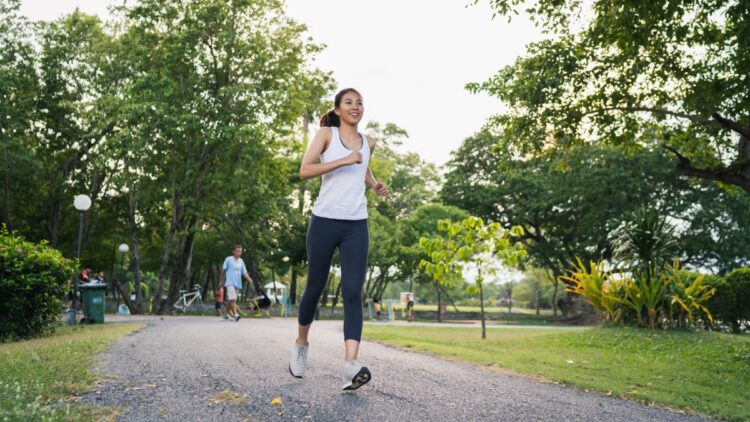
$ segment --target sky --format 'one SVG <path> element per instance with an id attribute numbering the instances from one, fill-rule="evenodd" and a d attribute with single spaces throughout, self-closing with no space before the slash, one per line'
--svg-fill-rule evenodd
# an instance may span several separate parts
<path id="1" fill-rule="evenodd" d="M 461 141 L 480 130 L 489 117 L 504 110 L 498 99 L 482 94 L 472 94 L 463 89 L 466 83 L 484 81 L 524 52 L 526 44 L 541 39 L 543 34 L 523 16 L 516 17 L 509 23 L 506 18 L 492 19 L 492 12 L 486 0 L 472 6 L 469 0 L 286 0 L 287 14 L 307 26 L 309 35 L 316 42 L 327 46 L 316 58 L 313 65 L 323 70 L 332 71 L 339 88 L 354 87 L 362 93 L 365 106 L 364 120 L 395 124 L 407 130 L 409 138 L 400 149 L 418 153 L 424 160 L 441 165 L 449 160 L 451 152 L 460 146 Z M 109 0 L 22 0 L 21 12 L 35 21 L 56 19 L 78 7 L 82 11 L 107 19 Z"/>

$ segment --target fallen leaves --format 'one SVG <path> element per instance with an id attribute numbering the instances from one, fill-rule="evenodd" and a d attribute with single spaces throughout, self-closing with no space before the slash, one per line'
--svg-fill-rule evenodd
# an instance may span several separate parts
<path id="1" fill-rule="evenodd" d="M 224 390 L 211 397 L 207 398 L 210 405 L 219 404 L 230 404 L 239 406 L 243 405 L 247 402 L 247 398 L 243 395 L 239 393 L 228 390 Z"/>
<path id="2" fill-rule="evenodd" d="M 284 403 L 280 397 L 276 397 L 272 399 L 271 404 L 274 405 L 280 405 Z"/>

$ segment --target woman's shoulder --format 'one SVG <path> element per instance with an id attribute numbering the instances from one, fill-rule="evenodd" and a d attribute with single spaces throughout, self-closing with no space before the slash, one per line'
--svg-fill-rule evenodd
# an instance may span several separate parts
<path id="1" fill-rule="evenodd" d="M 333 128 L 326 126 L 322 126 L 317 132 L 314 138 L 314 142 L 323 142 L 323 152 L 327 149 L 331 142 L 333 138 Z"/>
<path id="2" fill-rule="evenodd" d="M 362 137 L 367 141 L 369 149 L 372 150 L 377 144 L 377 139 L 366 135 L 363 133 L 362 132 Z"/>
<path id="3" fill-rule="evenodd" d="M 321 126 L 318 131 L 318 136 L 323 136 L 329 139 L 333 138 L 333 128 L 328 126 Z"/>

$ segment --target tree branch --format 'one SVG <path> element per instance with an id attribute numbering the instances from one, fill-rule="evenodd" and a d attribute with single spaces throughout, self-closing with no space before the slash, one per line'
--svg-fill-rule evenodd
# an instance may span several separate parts
<path id="1" fill-rule="evenodd" d="M 698 168 L 693 165 L 691 160 L 672 147 L 665 145 L 663 147 L 675 155 L 678 159 L 677 169 L 686 175 L 710 180 L 723 182 L 729 184 L 738 186 L 750 194 L 750 179 L 744 176 L 741 171 L 747 168 L 749 164 L 746 160 L 738 161 L 727 167 L 702 169 Z"/>
<path id="2" fill-rule="evenodd" d="M 713 113 L 712 116 L 715 122 L 716 122 L 722 127 L 733 131 L 746 138 L 750 139 L 750 128 L 744 127 L 738 123 L 722 116 L 718 113 Z"/>

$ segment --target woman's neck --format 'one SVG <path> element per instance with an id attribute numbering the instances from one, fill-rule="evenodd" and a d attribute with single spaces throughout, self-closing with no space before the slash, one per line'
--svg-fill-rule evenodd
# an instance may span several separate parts
<path id="1" fill-rule="evenodd" d="M 345 137 L 348 138 L 353 138 L 357 136 L 358 136 L 358 130 L 357 126 L 353 126 L 342 122 L 340 126 L 339 127 L 339 133 Z"/>

